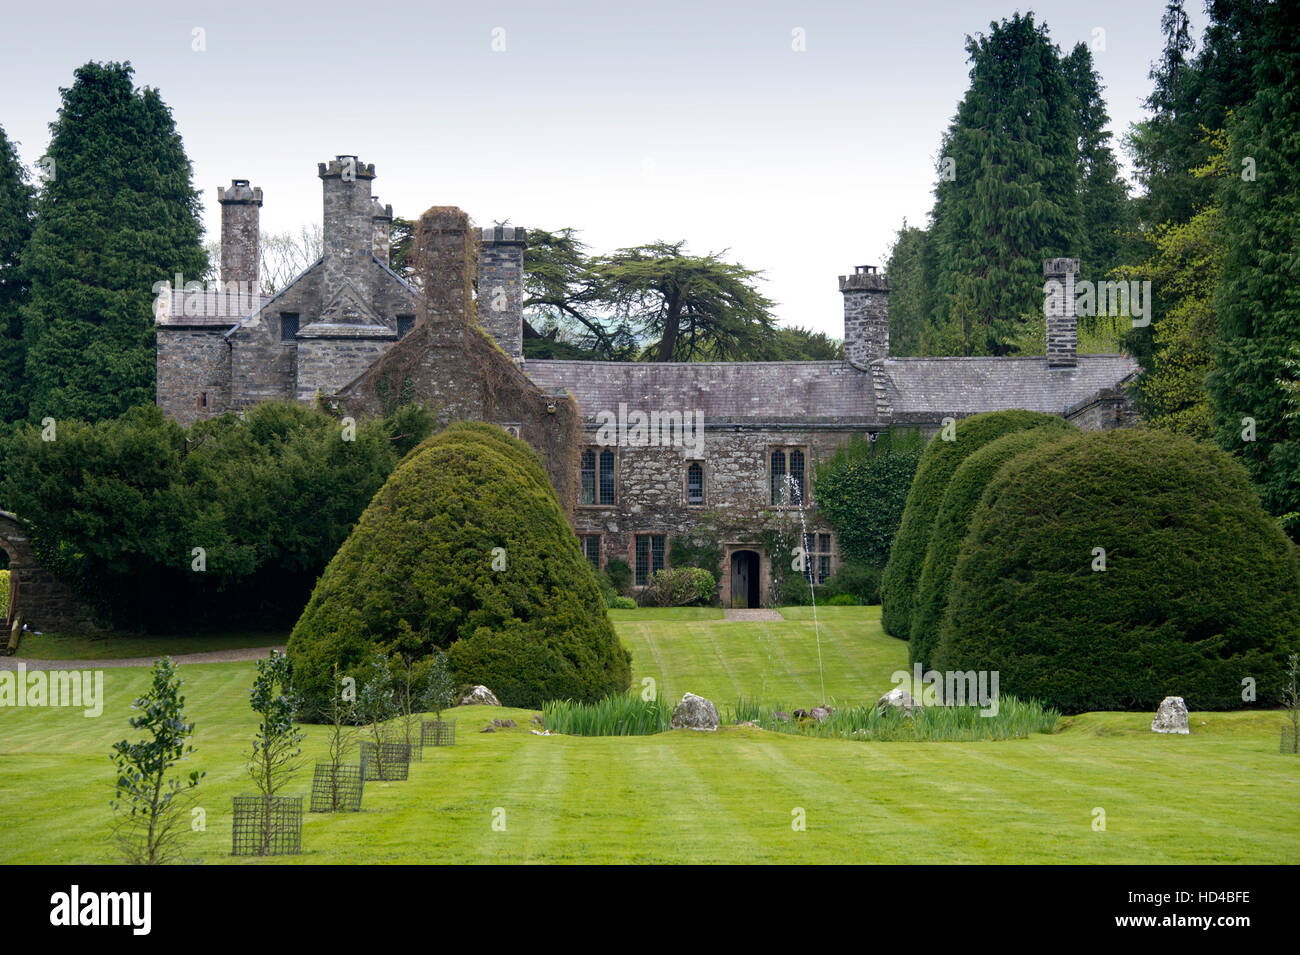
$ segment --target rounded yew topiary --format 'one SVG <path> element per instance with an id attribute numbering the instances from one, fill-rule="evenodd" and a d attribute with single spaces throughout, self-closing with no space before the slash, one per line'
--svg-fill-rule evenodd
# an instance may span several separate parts
<path id="1" fill-rule="evenodd" d="M 973 517 L 954 569 L 933 667 L 940 670 L 998 670 L 1001 693 L 1036 699 L 1070 713 L 1092 710 L 1153 710 L 1166 695 L 1182 696 L 1192 710 L 1242 707 L 1244 688 L 1254 685 L 1256 700 L 1271 706 L 1280 692 L 1284 657 L 1300 625 L 1300 583 L 1294 549 L 1274 520 L 1263 511 L 1241 465 L 1217 448 L 1160 430 L 1098 432 L 1021 453 L 991 479 Z"/>
<path id="2" fill-rule="evenodd" d="M 920 582 L 926 552 L 935 519 L 951 476 L 965 459 L 987 443 L 1009 433 L 1040 426 L 1058 418 L 1054 415 L 1022 410 L 1009 410 L 975 415 L 955 422 L 952 440 L 945 440 L 943 429 L 927 445 L 910 488 L 899 528 L 894 538 L 881 586 L 882 624 L 887 633 L 902 639 L 910 638 L 915 594 Z"/>
<path id="3" fill-rule="evenodd" d="M 455 443 L 466 437 L 483 439 L 491 443 L 496 450 L 509 456 L 536 480 L 549 487 L 550 483 L 541 459 L 530 445 L 512 436 L 499 426 L 485 422 L 460 420 L 453 422 L 441 431 L 429 437 L 425 443 L 428 446 Z"/>
<path id="4" fill-rule="evenodd" d="M 356 673 L 375 650 L 424 658 L 443 648 L 458 682 L 487 684 L 505 705 L 533 708 L 550 699 L 596 700 L 629 688 L 631 663 L 607 619 L 593 570 L 583 556 L 551 486 L 508 437 L 460 428 L 433 436 L 410 453 L 380 489 L 324 573 L 287 643 L 297 685 L 311 709 L 326 700 L 336 660 L 347 674 Z"/>
<path id="5" fill-rule="evenodd" d="M 927 665 L 938 641 L 938 632 L 946 604 L 951 574 L 974 512 L 988 483 L 1002 466 L 1019 454 L 1047 443 L 1078 436 L 1080 432 L 1063 419 L 1053 417 L 1038 427 L 1005 435 L 985 445 L 965 459 L 956 470 L 950 480 L 935 518 L 912 611 L 912 625 L 909 644 L 909 662 Z"/>

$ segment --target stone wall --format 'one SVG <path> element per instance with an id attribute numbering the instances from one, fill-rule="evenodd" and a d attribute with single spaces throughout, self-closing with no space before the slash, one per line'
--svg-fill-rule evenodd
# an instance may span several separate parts
<path id="1" fill-rule="evenodd" d="M 10 576 L 10 609 L 2 645 L 8 638 L 8 632 L 16 614 L 21 615 L 23 622 L 31 631 L 61 633 L 79 633 L 100 631 L 89 610 L 55 574 L 36 560 L 24 525 L 15 515 L 0 510 L 0 547 L 8 553 Z"/>
<path id="2" fill-rule="evenodd" d="M 211 327 L 159 327 L 157 336 L 156 373 L 157 404 L 173 419 L 184 425 L 226 411 L 230 401 L 230 349 L 225 337 L 226 326 Z"/>
<path id="3" fill-rule="evenodd" d="M 615 447 L 615 501 L 613 505 L 578 505 L 572 522 L 578 535 L 600 534 L 601 566 L 616 558 L 635 568 L 635 537 L 639 534 L 664 534 L 668 540 L 698 530 L 723 547 L 725 561 L 736 550 L 757 550 L 761 556 L 762 599 L 767 601 L 772 568 L 763 547 L 763 530 L 774 530 L 786 535 L 811 533 L 832 534 L 832 572 L 841 564 L 833 529 L 817 516 L 811 495 L 814 464 L 859 431 L 801 429 L 796 425 L 785 427 L 706 423 L 703 449 L 679 447 Z M 805 484 L 810 498 L 805 508 L 771 505 L 771 451 L 801 449 L 805 456 Z M 699 460 L 704 470 L 704 505 L 688 505 L 686 480 L 689 463 Z M 730 607 L 729 566 L 716 569 L 723 604 Z M 602 452 L 596 430 L 587 429 L 583 445 Z"/>
<path id="4" fill-rule="evenodd" d="M 299 337 L 297 347 L 297 383 L 296 398 L 299 402 L 312 403 L 318 395 L 332 395 L 361 375 L 377 361 L 397 338 L 395 334 L 382 338 L 365 337 L 347 338 L 338 337 L 324 338 Z"/>
<path id="5" fill-rule="evenodd" d="M 1067 408 L 1065 412 L 1065 419 L 1085 431 L 1097 431 L 1136 426 L 1141 420 L 1131 396 L 1122 388 L 1104 389 L 1090 399 Z"/>

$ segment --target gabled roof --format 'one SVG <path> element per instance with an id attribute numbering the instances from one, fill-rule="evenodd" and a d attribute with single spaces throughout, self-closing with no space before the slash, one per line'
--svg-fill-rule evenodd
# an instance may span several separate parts
<path id="1" fill-rule="evenodd" d="M 702 411 L 706 418 L 794 419 L 838 418 L 871 420 L 876 417 L 867 375 L 843 361 L 734 362 L 687 363 L 598 362 L 569 360 L 528 360 L 523 368 L 539 387 L 551 394 L 571 392 L 578 402 L 581 415 L 589 419 L 604 410 L 617 412 L 619 403 L 626 403 L 629 409 Z"/>
<path id="2" fill-rule="evenodd" d="M 895 417 L 943 414 L 961 415 L 1012 408 L 1062 414 L 1067 406 L 1083 401 L 1105 388 L 1114 388 L 1139 369 L 1134 358 L 1116 354 L 1080 354 L 1075 367 L 1051 368 L 1044 356 L 988 357 L 892 358 L 872 363 L 873 376 L 879 370 L 885 397 Z"/>

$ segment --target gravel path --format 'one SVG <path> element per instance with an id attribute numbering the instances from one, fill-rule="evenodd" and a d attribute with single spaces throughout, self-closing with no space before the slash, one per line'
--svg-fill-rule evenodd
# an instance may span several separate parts
<path id="1" fill-rule="evenodd" d="M 729 621 L 780 621 L 785 619 L 777 609 L 731 609 L 724 609 L 724 620 Z"/>
<path id="2" fill-rule="evenodd" d="M 24 664 L 27 670 L 72 670 L 135 667 L 152 667 L 156 657 L 143 657 L 85 660 L 58 660 L 0 656 L 0 670 L 16 670 L 19 664 Z M 171 655 L 177 664 L 192 663 L 212 663 L 246 661 L 267 657 L 272 649 L 283 652 L 286 648 L 282 645 L 277 647 L 247 648 Z"/>

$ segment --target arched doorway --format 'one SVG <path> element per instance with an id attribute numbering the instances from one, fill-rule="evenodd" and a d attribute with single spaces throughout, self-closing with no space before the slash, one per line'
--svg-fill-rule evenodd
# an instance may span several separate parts
<path id="1" fill-rule="evenodd" d="M 730 592 L 730 606 L 734 608 L 745 608 L 754 609 L 761 606 L 761 580 L 760 573 L 761 563 L 759 554 L 753 550 L 744 549 L 732 552 L 730 568 L 731 583 Z"/>

